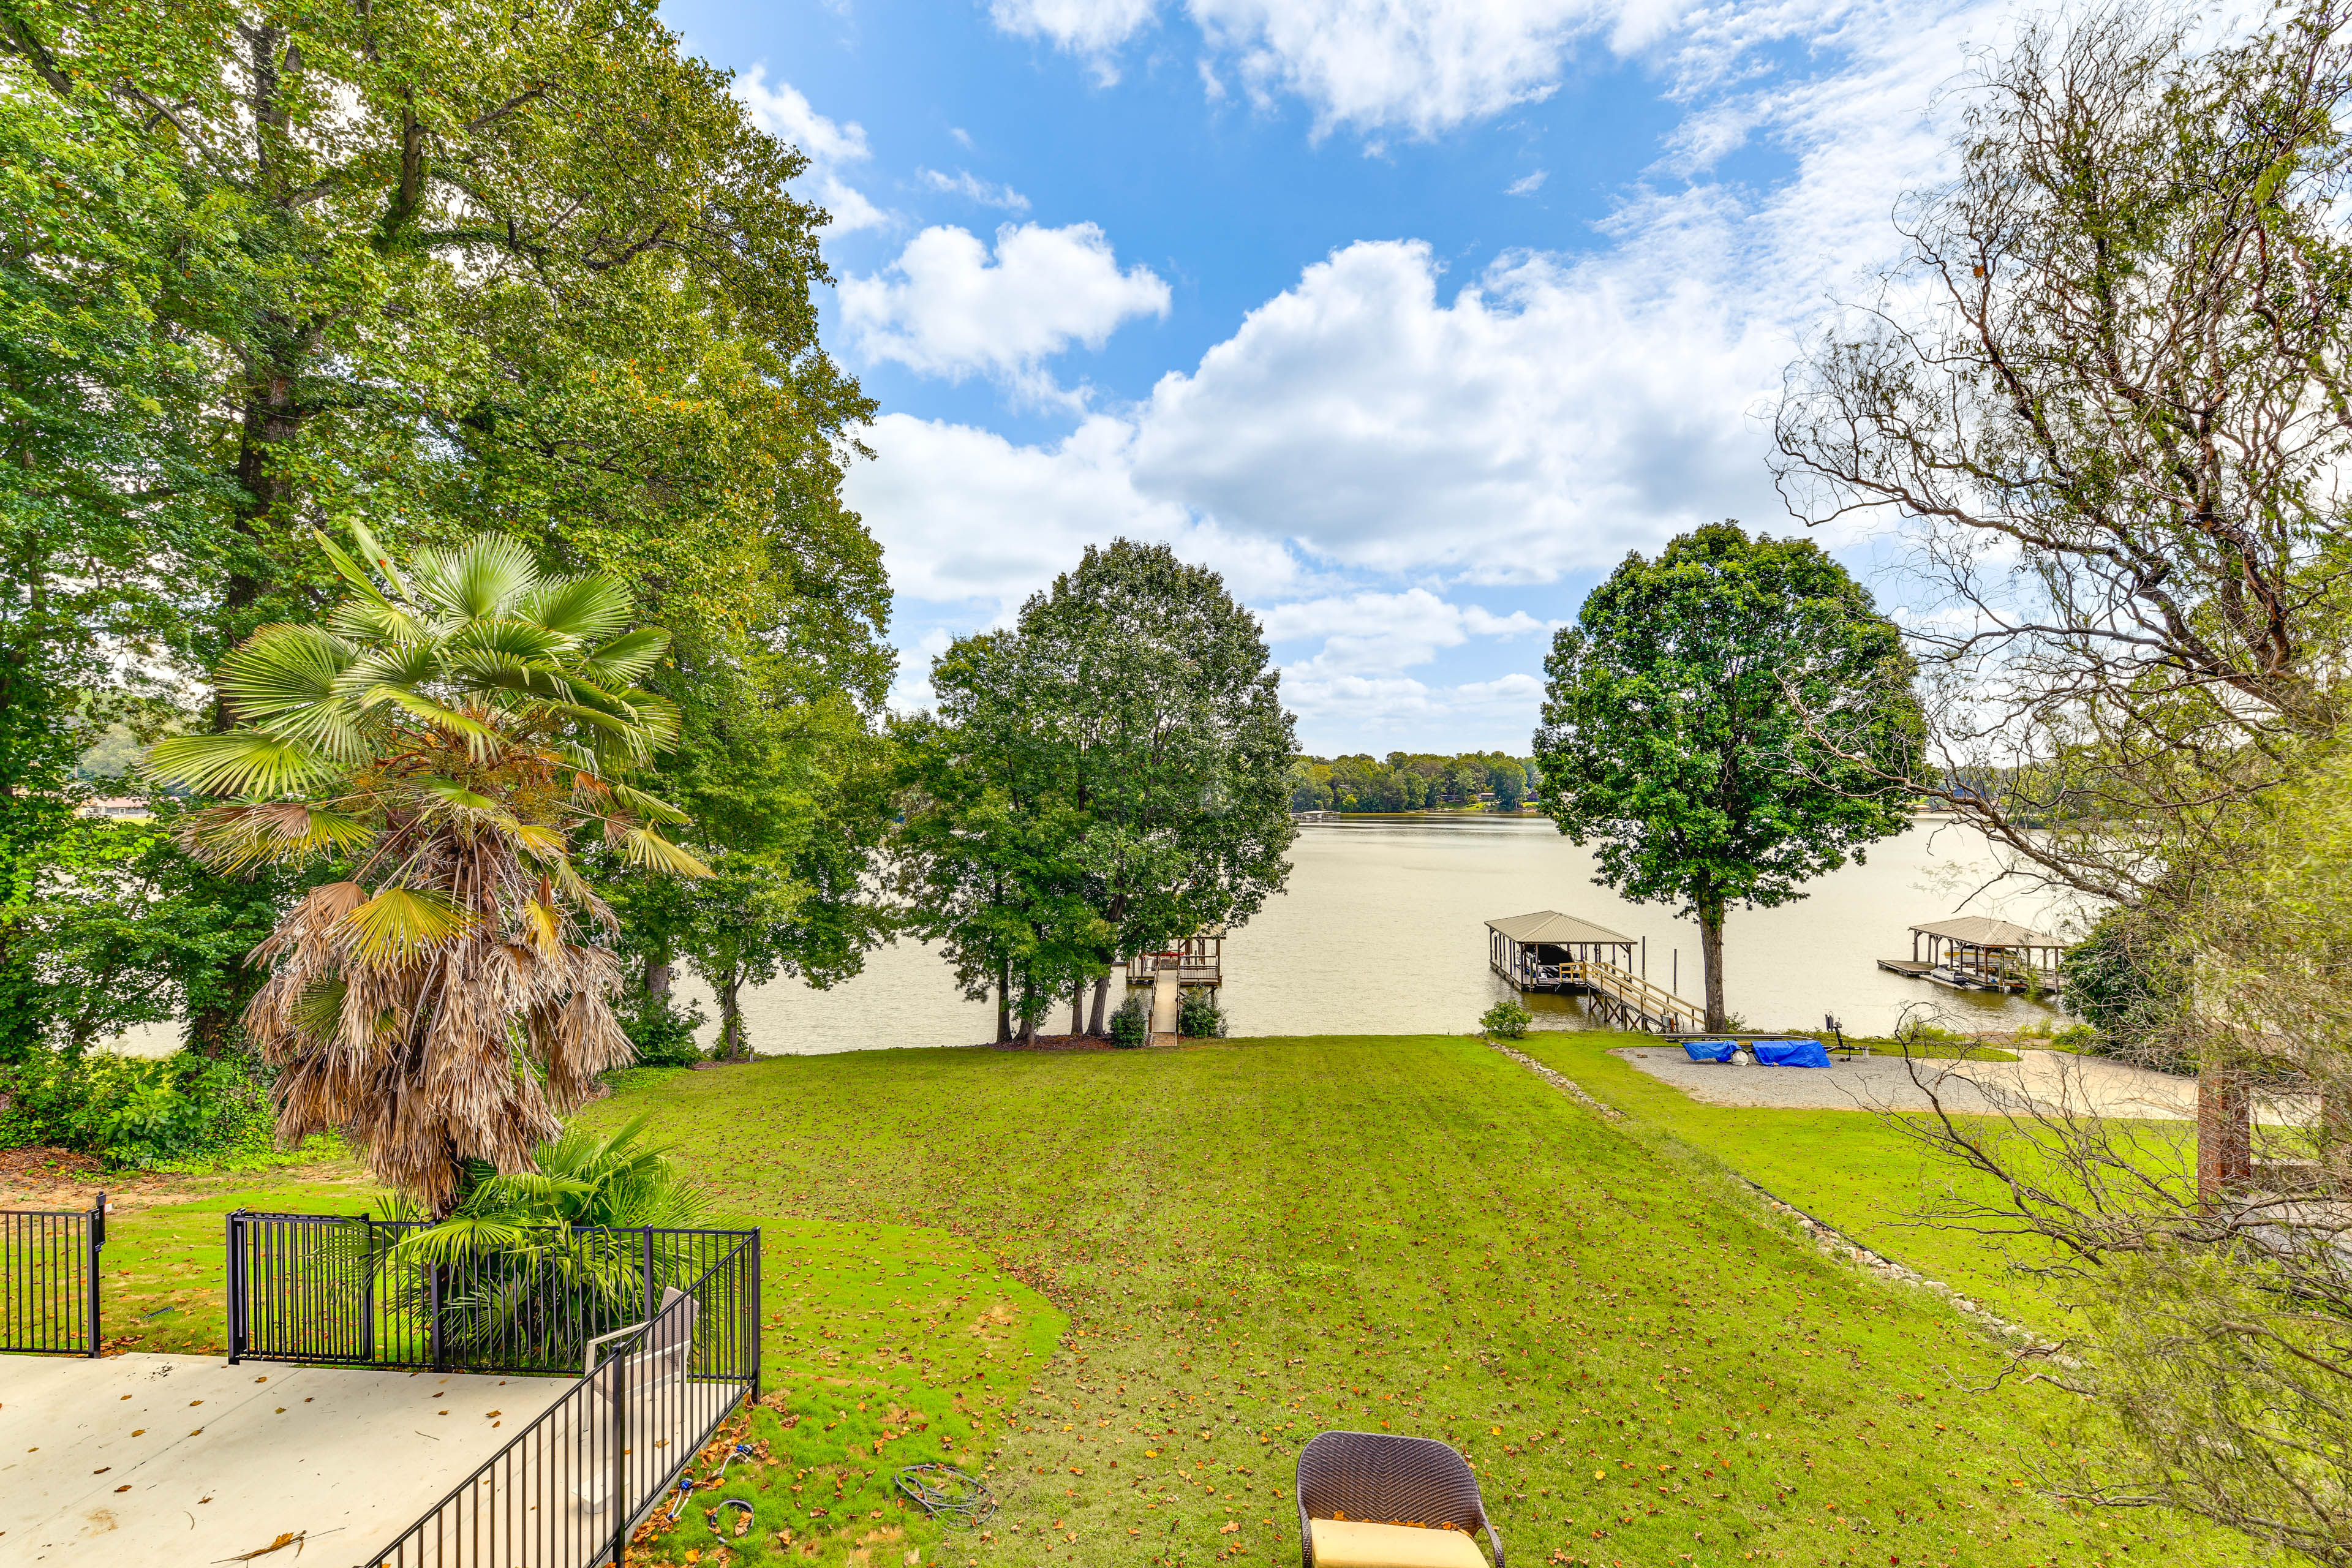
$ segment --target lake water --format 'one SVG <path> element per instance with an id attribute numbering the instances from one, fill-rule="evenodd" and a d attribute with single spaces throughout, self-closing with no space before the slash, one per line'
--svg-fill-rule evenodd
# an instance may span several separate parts
<path id="1" fill-rule="evenodd" d="M 1647 942 L 1636 966 L 1689 1000 L 1703 995 L 1696 925 L 1672 919 L 1664 906 L 1630 904 L 1591 882 L 1592 859 L 1540 817 L 1354 817 L 1302 826 L 1287 889 L 1225 942 L 1223 1003 L 1235 1035 L 1467 1032 L 1488 1005 L 1515 993 L 1487 968 L 1486 920 L 1554 908 Z M 1876 958 L 1910 956 L 1909 925 L 1964 910 L 2057 931 L 2049 900 L 1999 877 L 1999 863 L 1982 837 L 1957 825 L 1924 822 L 1871 849 L 1869 859 L 1814 881 L 1808 897 L 1779 909 L 1734 911 L 1727 920 L 1727 1003 L 1756 1027 L 1820 1029 L 1824 1014 L 1835 1015 L 1849 1033 L 1885 1034 L 1909 1003 L 1935 1008 L 1947 1026 L 2010 1028 L 2053 1015 L 2024 1000 L 1955 990 L 1878 971 Z M 864 973 L 824 993 L 788 981 L 746 994 L 746 1022 L 754 1049 L 770 1054 L 972 1045 L 993 1038 L 993 1004 L 964 1000 L 935 949 L 908 940 L 871 953 Z M 1541 1028 L 1587 1027 L 1580 998 L 1537 993 L 1524 998 Z M 116 1043 L 135 1055 L 161 1054 L 177 1045 L 177 1026 L 155 1026 Z M 708 993 L 687 976 L 681 989 L 716 1020 Z M 1066 1027 L 1066 1008 L 1057 1008 L 1046 1029 Z"/>
<path id="2" fill-rule="evenodd" d="M 1542 818 L 1436 816 L 1349 818 L 1301 826 L 1287 889 L 1224 942 L 1224 1003 L 1234 1034 L 1467 1032 L 1487 1006 L 1514 994 L 1487 968 L 1486 920 L 1553 908 L 1646 942 L 1647 977 L 1692 999 L 1702 994 L 1696 925 L 1672 919 L 1664 906 L 1632 905 L 1591 882 L 1591 858 Z M 1757 1026 L 1820 1028 L 1823 1014 L 1836 1014 L 1849 1033 L 1885 1033 L 1907 1004 L 1931 1004 L 1955 1026 L 2013 1027 L 2051 1015 L 2024 1000 L 1957 991 L 1878 971 L 1876 958 L 1910 956 L 1909 925 L 1965 910 L 2051 929 L 2048 903 L 1999 875 L 1990 846 L 1969 828 L 1924 822 L 1873 848 L 1868 860 L 1814 881 L 1808 897 L 1779 909 L 1732 912 L 1726 926 L 1727 1005 Z M 908 941 L 870 954 L 865 973 L 825 993 L 786 982 L 751 994 L 745 1011 L 753 1047 L 764 1053 L 819 1053 L 882 1047 L 971 1045 L 993 1037 L 993 1005 L 960 997 L 945 963 L 928 947 Z M 1578 999 L 1538 994 L 1526 998 L 1540 1027 L 1585 1027 Z M 1045 1026 L 1066 1027 L 1066 1005 Z"/>

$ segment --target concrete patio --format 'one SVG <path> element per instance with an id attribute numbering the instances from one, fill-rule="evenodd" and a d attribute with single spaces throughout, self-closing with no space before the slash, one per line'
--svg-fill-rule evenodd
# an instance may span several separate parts
<path id="1" fill-rule="evenodd" d="M 98 1360 L 0 1354 L 0 1563 L 120 1562 L 176 1567 L 242 1559 L 273 1566 L 297 1561 L 354 1563 L 419 1518 L 567 1389 L 571 1380 L 306 1367 L 192 1356 L 129 1353 Z"/>

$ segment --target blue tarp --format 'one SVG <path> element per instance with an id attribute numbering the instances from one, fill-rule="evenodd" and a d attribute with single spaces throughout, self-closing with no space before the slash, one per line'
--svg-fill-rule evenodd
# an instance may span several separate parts
<path id="1" fill-rule="evenodd" d="M 1757 1061 L 1761 1065 L 1827 1068 L 1832 1065 L 1827 1051 L 1818 1040 L 1804 1040 L 1756 1041 L 1753 1047 Z"/>
<path id="2" fill-rule="evenodd" d="M 1682 1042 L 1689 1058 L 1695 1061 L 1729 1062 L 1738 1048 L 1736 1042 L 1727 1040 L 1713 1041 L 1687 1041 Z"/>

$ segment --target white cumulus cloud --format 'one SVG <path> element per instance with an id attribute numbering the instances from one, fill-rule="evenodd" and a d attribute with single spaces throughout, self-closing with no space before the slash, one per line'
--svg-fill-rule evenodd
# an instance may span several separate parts
<path id="1" fill-rule="evenodd" d="M 896 416 L 869 437 L 880 458 L 853 477 L 853 499 L 882 538 L 908 599 L 960 600 L 989 615 L 1050 580 L 1085 544 L 1120 533 L 1161 539 L 1226 571 L 1283 648 L 1286 692 L 1311 745 L 1518 743 L 1539 699 L 1540 616 L 1482 610 L 1476 584 L 1536 584 L 1594 574 L 1713 518 L 1791 531 L 1769 480 L 1765 409 L 1829 297 L 1853 294 L 1900 246 L 1888 218 L 1897 196 L 1947 175 L 1947 132 L 1966 100 L 1940 89 L 2010 23 L 1989 3 L 1901 10 L 1857 0 L 1696 8 L 1668 1 L 1575 14 L 1531 6 L 1491 23 L 1509 47 L 1444 93 L 1322 90 L 1328 113 L 1366 125 L 1425 126 L 1545 83 L 1530 16 L 1658 60 L 1685 114 L 1649 184 L 1633 184 L 1586 249 L 1511 254 L 1463 276 L 1416 240 L 1367 240 L 1337 247 L 1134 403 L 1093 407 L 1065 439 L 1027 445 L 971 428 Z M 1376 82 L 1390 34 L 1446 0 L 1401 0 L 1353 9 L 1337 0 L 1305 0 L 1286 17 L 1247 0 L 1191 0 L 1224 19 L 1220 58 L 1230 64 L 1320 17 L 1355 16 L 1360 82 Z M 1711 179 L 1708 170 L 1743 142 L 1770 146 L 1792 171 L 1774 184 Z M 1031 363 L 1052 347 L 907 349 L 948 368 Z M 879 333 L 921 342 L 913 273 L 900 270 Z M 998 326 L 1006 344 L 1090 341 L 1077 330 Z M 1277 62 L 1241 79 L 1261 92 L 1273 81 L 1308 82 L 1311 72 Z M 961 278 L 992 268 L 968 236 L 951 269 Z M 1804 48 L 1776 65 L 1758 45 L 1793 36 Z M 1094 277 L 1118 275 L 1104 244 Z"/>
<path id="2" fill-rule="evenodd" d="M 1310 107 L 1318 135 L 1340 125 L 1374 136 L 1394 130 L 1427 138 L 1555 93 L 1581 47 L 1652 63 L 1679 90 L 1691 91 L 1739 76 L 1760 49 L 1794 37 L 1824 37 L 1853 18 L 1883 23 L 1885 0 L 1186 0 L 1183 6 L 1209 47 L 1200 71 L 1209 97 L 1223 96 L 1222 63 L 1258 101 L 1294 97 Z M 1115 82 L 1117 52 L 1155 20 L 1157 0 L 992 0 L 991 17 L 1005 31 L 1046 41 L 1087 61 L 1101 81 Z"/>
<path id="3" fill-rule="evenodd" d="M 1440 649 L 1461 646 L 1475 636 L 1507 639 L 1545 630 L 1544 625 L 1521 610 L 1499 616 L 1476 605 L 1459 605 L 1423 587 L 1398 593 L 1365 592 L 1283 602 L 1268 607 L 1261 617 L 1269 641 L 1279 644 L 1320 638 L 1321 648 L 1305 663 L 1291 667 L 1302 674 L 1329 675 L 1393 672 L 1429 662 Z"/>
<path id="4" fill-rule="evenodd" d="M 761 129 L 799 148 L 808 158 L 817 198 L 828 210 L 835 234 L 880 226 L 887 221 L 887 215 L 843 178 L 845 167 L 867 161 L 871 153 L 863 128 L 855 122 L 840 123 L 816 111 L 805 95 L 787 82 L 768 82 L 765 64 L 758 64 L 735 80 L 731 89 Z"/>
<path id="5" fill-rule="evenodd" d="M 1087 61 L 1097 79 L 1107 85 L 1116 81 L 1115 50 L 1152 21 L 1158 0 L 991 0 L 990 16 L 996 26 L 1006 32 L 1045 40 Z"/>
<path id="6" fill-rule="evenodd" d="M 845 279 L 838 287 L 844 323 L 868 358 L 897 362 L 920 373 L 957 379 L 982 370 L 1020 379 L 1034 372 L 1039 362 L 1077 342 L 1097 348 L 1118 325 L 1139 316 L 1165 316 L 1171 300 L 1169 286 L 1146 266 L 1121 269 L 1100 227 L 1082 222 L 1056 229 L 1028 224 L 1000 227 L 992 249 L 961 226 L 933 226 L 916 236 L 890 266 L 873 277 Z"/>

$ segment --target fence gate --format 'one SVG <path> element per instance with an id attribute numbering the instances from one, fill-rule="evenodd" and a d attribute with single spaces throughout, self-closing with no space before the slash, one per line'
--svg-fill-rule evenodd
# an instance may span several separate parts
<path id="1" fill-rule="evenodd" d="M 366 1217 L 265 1214 L 238 1210 L 226 1218 L 228 1362 L 249 1358 L 326 1363 L 376 1362 L 375 1225 Z"/>
<path id="2" fill-rule="evenodd" d="M 29 1352 L 98 1356 L 100 1349 L 100 1277 L 98 1258 L 105 1238 L 105 1194 L 100 1191 L 92 1208 L 86 1211 L 0 1210 L 0 1352 Z"/>

